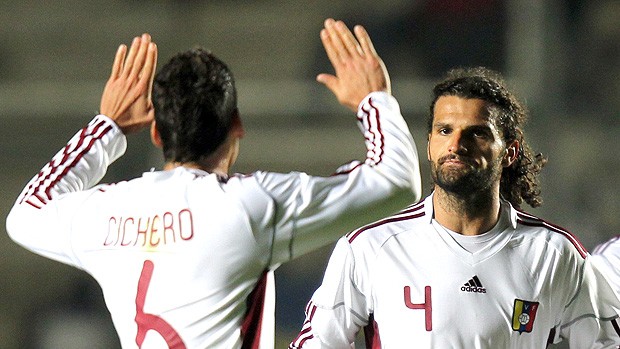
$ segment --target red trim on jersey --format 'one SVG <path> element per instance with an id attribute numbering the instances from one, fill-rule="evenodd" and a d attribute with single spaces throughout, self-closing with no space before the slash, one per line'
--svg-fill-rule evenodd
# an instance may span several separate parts
<path id="1" fill-rule="evenodd" d="M 310 314 L 308 318 L 311 321 L 313 318 L 315 314 L 317 307 L 314 305 L 312 305 L 310 309 Z"/>
<path id="2" fill-rule="evenodd" d="M 368 99 L 368 103 L 375 111 L 375 119 L 377 124 L 376 128 L 380 139 L 380 145 L 378 149 L 376 150 L 378 154 L 378 158 L 379 158 L 375 164 L 377 164 L 381 162 L 384 154 L 384 135 L 382 131 L 382 129 L 379 110 L 374 106 L 372 99 Z"/>
<path id="3" fill-rule="evenodd" d="M 419 203 L 411 205 L 408 207 L 399 212 L 399 214 L 411 213 L 417 211 L 424 208 L 424 203 L 422 202 Z"/>
<path id="4" fill-rule="evenodd" d="M 386 218 L 370 224 L 358 229 L 353 231 L 345 236 L 348 238 L 349 243 L 351 243 L 355 240 L 357 236 L 366 231 L 385 224 L 389 224 L 389 223 L 407 220 L 419 218 L 425 215 L 425 211 L 415 213 L 425 206 L 422 204 L 417 204 L 410 208 L 405 210 L 394 216 Z M 409 215 L 402 215 L 404 214 L 411 214 Z"/>
<path id="5" fill-rule="evenodd" d="M 290 343 L 288 348 L 291 349 L 302 348 L 305 342 L 313 338 L 311 322 L 315 314 L 317 307 L 310 301 L 307 305 L 305 310 L 306 318 L 302 326 L 302 329 L 295 339 Z"/>
<path id="6" fill-rule="evenodd" d="M 50 191 L 82 158 L 92 147 L 92 145 L 106 133 L 113 128 L 112 126 L 108 126 L 101 135 L 97 138 L 93 137 L 88 144 L 85 149 L 76 156 L 73 162 L 70 163 L 55 180 L 50 183 L 45 191 L 48 198 L 51 199 Z M 64 163 L 64 158 L 63 161 Z"/>
<path id="7" fill-rule="evenodd" d="M 28 200 L 27 202 L 26 200 L 26 203 L 32 206 L 37 209 L 41 209 L 42 206 L 39 206 L 35 204 Z"/>
<path id="8" fill-rule="evenodd" d="M 335 176 L 348 174 L 352 172 L 356 169 L 363 165 L 364 164 L 360 162 L 348 169 L 336 172 L 331 175 L 332 177 Z"/>
<path id="9" fill-rule="evenodd" d="M 49 179 L 56 171 L 57 169 L 67 161 L 71 152 L 70 148 L 74 145 L 70 143 L 64 147 L 63 152 L 63 156 L 58 165 L 56 165 L 54 159 L 49 163 L 52 168 L 49 174 L 42 179 L 44 180 Z M 77 143 L 73 147 L 74 150 L 80 148 L 84 142 L 87 136 L 95 133 L 101 126 L 102 122 L 98 122 L 95 126 L 91 134 L 86 134 L 88 126 L 82 129 Z M 51 199 L 51 195 L 49 193 L 51 189 L 68 171 L 77 161 L 74 161 L 53 181 L 46 188 L 42 188 L 48 199 Z M 87 146 L 86 150 L 90 150 L 95 139 L 91 139 L 91 141 Z M 84 153 L 80 152 L 77 157 L 77 160 L 81 159 Z M 39 190 L 40 187 L 42 187 L 42 181 L 41 181 L 35 192 Z"/>
<path id="10" fill-rule="evenodd" d="M 51 200 L 51 191 L 54 186 L 81 160 L 85 154 L 89 152 L 95 142 L 100 139 L 112 129 L 111 125 L 101 129 L 106 123 L 103 119 L 93 125 L 89 124 L 80 131 L 77 141 L 69 143 L 63 148 L 60 159 L 55 156 L 37 175 L 37 177 L 33 178 L 27 188 L 19 202 L 21 203 L 25 202 L 38 209 L 47 204 L 47 200 Z M 69 164 L 65 164 L 74 152 L 78 152 L 76 156 Z M 39 200 L 39 205 L 31 200 L 33 197 Z M 58 169 L 65 165 L 63 170 L 57 174 Z M 83 146 L 89 137 L 91 137 L 85 147 Z M 50 183 L 45 183 L 48 179 L 52 179 Z M 49 172 L 45 174 L 47 167 Z"/>
<path id="11" fill-rule="evenodd" d="M 306 341 L 307 341 L 314 338 L 313 334 L 311 333 L 312 329 L 311 325 L 306 327 L 302 329 L 302 330 L 288 348 L 302 348 Z M 295 347 L 293 343 L 298 343 Z"/>
<path id="12" fill-rule="evenodd" d="M 367 123 L 364 134 L 365 137 L 373 146 L 368 150 L 366 160 L 370 162 L 370 165 L 375 165 L 381 162 L 384 152 L 384 137 L 381 126 L 379 110 L 373 105 L 372 98 L 368 98 L 367 103 L 374 112 L 374 117 L 371 119 L 371 110 L 366 109 L 365 105 L 360 108 L 365 115 L 357 118 L 364 126 L 364 117 Z M 373 129 L 373 120 L 376 124 L 376 129 Z"/>
<path id="13" fill-rule="evenodd" d="M 385 152 L 385 136 L 382 131 L 380 115 L 379 109 L 373 105 L 372 97 L 369 97 L 360 109 L 365 114 L 362 116 L 357 116 L 357 120 L 362 126 L 364 130 L 364 137 L 372 146 L 367 150 L 366 163 L 371 166 L 375 166 L 382 162 L 383 156 Z M 364 163 L 359 163 L 350 168 L 333 173 L 331 176 L 335 176 L 339 175 L 348 174 L 352 172 Z M 374 111 L 374 115 L 369 109 L 365 108 L 366 104 Z M 377 124 L 373 129 L 373 122 Z M 370 118 L 372 114 L 374 117 Z"/>
<path id="14" fill-rule="evenodd" d="M 369 324 L 364 327 L 365 344 L 367 349 L 381 349 L 381 343 L 379 333 L 378 325 L 374 318 L 374 314 L 371 314 L 369 318 Z"/>
<path id="15" fill-rule="evenodd" d="M 36 192 L 31 195 L 40 201 L 39 202 L 43 205 L 38 205 L 31 201 L 31 198 L 30 198 L 25 202 L 27 203 L 38 209 L 39 209 L 47 203 L 47 200 L 42 197 L 37 193 Z"/>
<path id="16" fill-rule="evenodd" d="M 263 313 L 265 297 L 266 297 L 267 279 L 268 270 L 265 270 L 257 282 L 255 287 L 248 297 L 247 302 L 247 311 L 241 327 L 242 349 L 258 349 L 260 341 Z"/>
<path id="17" fill-rule="evenodd" d="M 518 217 L 517 222 L 526 226 L 543 227 L 548 229 L 554 232 L 559 233 L 568 239 L 577 250 L 582 258 L 586 258 L 587 254 L 587 250 L 582 244 L 577 237 L 565 229 L 559 226 L 552 224 L 532 215 L 525 213 L 521 211 L 517 211 L 517 215 Z"/>

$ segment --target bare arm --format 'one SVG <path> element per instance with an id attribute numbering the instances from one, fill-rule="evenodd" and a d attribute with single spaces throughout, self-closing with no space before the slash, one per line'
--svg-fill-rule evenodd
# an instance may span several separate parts
<path id="1" fill-rule="evenodd" d="M 386 67 L 378 55 L 366 30 L 360 24 L 354 27 L 355 37 L 343 21 L 336 21 L 330 18 L 326 20 L 324 29 L 319 33 L 328 57 L 334 68 L 335 75 L 324 73 L 318 75 L 317 80 L 331 90 L 341 104 L 356 112 L 359 105 L 363 98 L 371 92 L 380 91 L 391 93 L 390 81 Z"/>
<path id="2" fill-rule="evenodd" d="M 128 53 L 126 45 L 120 45 L 116 53 L 111 73 L 103 92 L 100 107 L 100 112 L 115 121 L 120 128 L 125 134 L 137 131 L 151 124 L 154 118 L 154 110 L 151 98 L 151 94 L 157 57 L 157 48 L 147 33 L 134 38 Z"/>

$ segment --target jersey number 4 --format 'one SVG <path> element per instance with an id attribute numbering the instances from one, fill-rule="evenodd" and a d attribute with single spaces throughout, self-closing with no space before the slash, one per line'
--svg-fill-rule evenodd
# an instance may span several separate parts
<path id="1" fill-rule="evenodd" d="M 138 284 L 136 299 L 136 315 L 135 320 L 138 327 L 136 338 L 136 342 L 139 348 L 141 348 L 147 332 L 152 330 L 160 334 L 166 342 L 170 349 L 186 349 L 185 345 L 178 333 L 174 330 L 170 324 L 157 315 L 144 313 L 144 305 L 147 293 L 153 272 L 154 266 L 153 262 L 149 260 L 145 260 Z"/>
<path id="2" fill-rule="evenodd" d="M 425 311 L 425 325 L 426 331 L 432 331 L 432 310 L 431 287 L 429 286 L 425 286 L 425 296 L 424 303 L 414 304 L 411 300 L 411 290 L 410 286 L 404 286 L 404 301 L 407 308 L 412 309 L 419 309 Z"/>

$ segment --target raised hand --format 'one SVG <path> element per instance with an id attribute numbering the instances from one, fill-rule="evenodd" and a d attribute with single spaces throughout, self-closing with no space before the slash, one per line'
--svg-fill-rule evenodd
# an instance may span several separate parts
<path id="1" fill-rule="evenodd" d="M 149 34 L 144 34 L 134 38 L 127 54 L 127 45 L 120 45 L 116 53 L 111 73 L 103 91 L 100 106 L 100 113 L 112 118 L 125 134 L 137 131 L 151 124 L 154 118 L 154 110 L 151 98 L 151 94 L 157 58 L 157 46 L 152 42 Z"/>
<path id="2" fill-rule="evenodd" d="M 320 34 L 321 39 L 329 59 L 335 69 L 335 75 L 323 73 L 317 76 L 317 81 L 321 82 L 334 93 L 340 103 L 356 112 L 359 104 L 365 96 L 371 92 L 380 91 L 391 93 L 391 87 L 388 73 L 383 62 L 376 52 L 369 36 L 365 29 L 359 25 L 354 27 L 355 36 L 342 21 L 336 21 L 330 18 L 326 20 Z"/>

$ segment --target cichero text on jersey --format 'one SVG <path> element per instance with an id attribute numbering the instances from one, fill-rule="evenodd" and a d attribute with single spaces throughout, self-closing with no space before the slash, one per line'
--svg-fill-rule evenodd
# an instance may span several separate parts
<path id="1" fill-rule="evenodd" d="M 140 217 L 126 216 L 128 217 L 116 216 L 111 216 L 108 221 L 108 231 L 103 246 L 120 246 L 127 247 L 131 246 L 146 247 L 154 247 L 162 244 L 164 245 L 192 239 L 194 235 L 194 227 L 192 214 L 190 210 L 186 208 L 175 213 L 167 212 L 150 216 Z"/>

